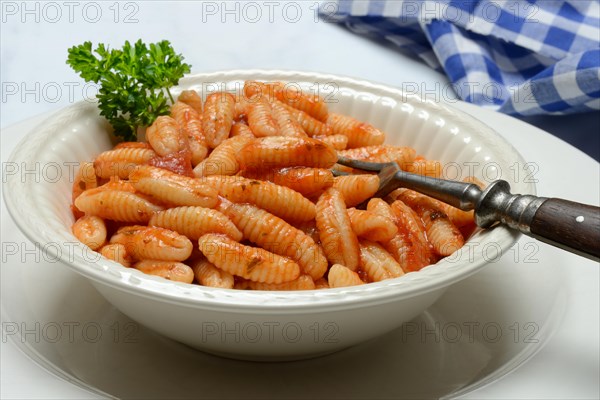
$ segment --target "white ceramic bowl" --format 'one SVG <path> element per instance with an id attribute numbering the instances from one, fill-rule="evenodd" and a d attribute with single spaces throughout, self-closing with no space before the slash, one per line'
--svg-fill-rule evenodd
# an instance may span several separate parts
<path id="1" fill-rule="evenodd" d="M 217 289 L 172 282 L 127 268 L 101 257 L 79 243 L 71 233 L 73 218 L 70 209 L 73 174 L 79 162 L 92 160 L 96 155 L 113 146 L 106 132 L 107 126 L 93 102 L 80 102 L 56 114 L 33 131 L 17 146 L 10 159 L 10 174 L 5 174 L 4 194 L 7 207 L 15 222 L 28 238 L 54 257 L 58 257 L 75 271 L 90 279 L 101 294 L 125 314 L 164 335 L 199 349 L 228 357 L 261 360 L 285 360 L 311 357 L 336 351 L 384 334 L 418 315 L 436 301 L 445 289 L 499 258 L 516 241 L 518 234 L 503 227 L 478 232 L 470 238 L 463 249 L 434 265 L 398 278 L 356 287 L 296 292 L 259 292 Z M 293 81 L 306 90 L 317 91 L 326 98 L 332 111 L 343 112 L 370 123 L 387 132 L 387 143 L 415 147 L 420 154 L 446 163 L 445 173 L 456 178 L 474 174 L 484 181 L 503 178 L 511 182 L 514 193 L 535 193 L 533 184 L 512 180 L 515 169 L 526 165 L 519 153 L 490 127 L 463 112 L 411 95 L 404 95 L 400 90 L 354 79 L 313 73 L 249 70 L 194 75 L 183 79 L 179 88 L 205 91 L 241 88 L 245 79 Z"/>

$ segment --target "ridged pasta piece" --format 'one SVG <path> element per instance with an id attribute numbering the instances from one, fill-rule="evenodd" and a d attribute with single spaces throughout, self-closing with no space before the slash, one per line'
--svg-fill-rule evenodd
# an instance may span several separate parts
<path id="1" fill-rule="evenodd" d="M 113 150 L 115 150 L 123 148 L 140 148 L 151 149 L 151 147 L 149 143 L 145 142 L 120 142 L 114 146 Z"/>
<path id="2" fill-rule="evenodd" d="M 120 228 L 110 239 L 111 244 L 116 243 L 124 245 L 127 253 L 135 260 L 145 260 L 182 261 L 187 259 L 191 254 L 193 246 L 191 241 L 187 237 L 170 230 L 158 227 L 151 227 L 135 225 Z"/>
<path id="3" fill-rule="evenodd" d="M 229 136 L 234 117 L 235 109 L 235 99 L 233 95 L 225 92 L 217 92 L 209 95 L 205 101 L 202 122 L 202 130 L 206 139 L 208 146 L 214 149 Z"/>
<path id="4" fill-rule="evenodd" d="M 197 119 L 193 121 L 182 121 L 183 125 L 179 123 L 173 118 L 169 116 L 160 116 L 154 122 L 146 131 L 146 138 L 158 155 L 149 160 L 147 164 L 169 170 L 175 173 L 187 176 L 192 176 L 192 154 L 188 134 L 184 132 L 184 128 L 197 133 L 198 128 Z M 189 111 L 194 112 L 192 109 L 182 103 L 178 103 Z M 184 119 L 192 115 L 187 111 Z M 190 133 L 193 139 L 195 133 Z M 197 144 L 196 140 L 194 140 L 195 148 Z"/>
<path id="5" fill-rule="evenodd" d="M 416 152 L 413 148 L 385 145 L 381 145 L 379 146 L 371 146 L 355 148 L 350 148 L 346 150 L 342 150 L 338 152 L 339 156 L 357 160 L 377 162 L 389 162 L 393 161 L 397 162 L 400 168 L 404 170 L 408 168 L 413 162 L 416 156 Z"/>
<path id="6" fill-rule="evenodd" d="M 219 288 L 232 289 L 234 286 L 235 281 L 233 275 L 218 268 L 207 260 L 203 258 L 192 263 L 191 267 L 194 273 L 195 279 L 198 283 L 204 286 Z"/>
<path id="7" fill-rule="evenodd" d="M 242 234 L 228 217 L 216 210 L 202 207 L 176 207 L 154 213 L 149 222 L 149 226 L 157 226 L 175 231 L 195 241 L 204 234 L 209 233 L 219 233 L 224 234 L 237 241 L 242 241 Z"/>
<path id="8" fill-rule="evenodd" d="M 405 229 L 400 229 L 398 234 L 394 238 L 387 242 L 383 243 L 384 247 L 399 263 L 405 272 L 417 271 L 433 262 L 432 259 L 431 251 L 428 247 L 424 247 L 414 242 L 410 238 L 410 236 Z"/>
<path id="9" fill-rule="evenodd" d="M 316 207 L 316 223 L 323 248 L 329 262 L 333 264 L 337 263 L 341 264 L 354 271 L 358 268 L 359 262 L 359 251 L 358 240 L 355 233 L 352 229 L 350 219 L 347 212 L 343 196 L 340 191 L 333 187 L 326 190 L 319 198 Z"/>
<path id="10" fill-rule="evenodd" d="M 233 175 L 240 171 L 240 166 L 235 155 L 255 137 L 251 134 L 244 133 L 227 139 L 220 144 L 210 153 L 209 157 L 204 160 L 194 168 L 194 176 L 199 177 L 214 175 Z M 235 126 L 240 124 L 235 124 Z"/>
<path id="11" fill-rule="evenodd" d="M 306 113 L 279 101 L 275 101 L 279 104 L 283 105 L 290 114 L 300 125 L 307 134 L 312 137 L 319 136 L 324 136 L 333 135 L 332 131 L 330 127 L 324 123 L 312 117 Z M 346 142 L 347 144 L 347 137 Z"/>
<path id="12" fill-rule="evenodd" d="M 258 137 L 275 136 L 279 135 L 279 130 L 276 122 L 272 115 L 272 111 L 270 103 L 263 97 L 258 96 L 248 101 L 247 112 L 248 125 L 255 136 Z"/>
<path id="13" fill-rule="evenodd" d="M 365 262 L 373 262 L 384 268 L 389 273 L 392 278 L 396 278 L 400 276 L 404 275 L 404 269 L 402 267 L 394 258 L 381 244 L 362 239 L 360 242 L 361 260 L 363 267 Z"/>
<path id="14" fill-rule="evenodd" d="M 355 272 L 344 266 L 339 264 L 334 264 L 330 269 L 328 275 L 328 287 L 334 288 L 341 287 L 345 287 L 361 285 L 365 283 L 361 279 L 359 275 Z"/>
<path id="15" fill-rule="evenodd" d="M 315 243 L 312 238 L 276 216 L 255 206 L 248 204 L 235 204 L 230 202 L 222 201 L 219 205 L 219 210 L 229 217 L 242 233 L 244 237 L 253 243 L 275 254 L 287 257 L 297 262 L 303 273 L 309 275 L 314 279 L 319 279 L 326 273 L 328 262 L 321 250 Z"/>
<path id="16" fill-rule="evenodd" d="M 100 250 L 100 254 L 108 259 L 112 260 L 119 263 L 125 267 L 131 267 L 132 259 L 127 253 L 125 246 L 121 244 L 117 243 L 104 245 Z"/>
<path id="17" fill-rule="evenodd" d="M 391 208 L 397 219 L 399 225 L 407 229 L 412 236 L 425 247 L 430 247 L 426 237 L 425 227 L 422 220 L 415 211 L 401 200 L 398 199 L 391 204 Z"/>
<path id="18" fill-rule="evenodd" d="M 198 206 L 210 208 L 217 204 L 217 190 L 197 179 L 187 177 L 176 174 L 167 170 L 151 166 L 138 166 L 130 173 L 130 180 L 134 187 L 141 192 L 149 195 L 167 204 L 174 206 Z"/>
<path id="19" fill-rule="evenodd" d="M 315 289 L 319 290 L 320 289 L 326 289 L 330 288 L 330 285 L 327 279 L 327 278 L 324 277 L 314 281 Z"/>
<path id="20" fill-rule="evenodd" d="M 366 210 L 367 211 L 382 217 L 391 222 L 395 225 L 398 231 L 395 236 L 399 235 L 400 233 L 398 226 L 399 221 L 391 207 L 387 202 L 379 198 L 373 198 L 369 200 Z"/>
<path id="21" fill-rule="evenodd" d="M 247 98 L 260 94 L 270 100 L 276 99 L 290 106 L 306 113 L 316 119 L 322 122 L 327 121 L 328 109 L 324 99 L 317 95 L 303 93 L 295 83 L 285 83 L 281 82 L 265 83 L 254 81 L 246 81 L 244 87 L 244 93 Z"/>
<path id="22" fill-rule="evenodd" d="M 143 260 L 134 264 L 133 267 L 149 275 L 159 276 L 168 280 L 186 283 L 192 283 L 194 278 L 194 273 L 190 267 L 180 262 L 157 260 Z"/>
<path id="23" fill-rule="evenodd" d="M 163 207 L 153 203 L 146 197 L 127 191 L 104 189 L 96 188 L 82 193 L 75 201 L 75 206 L 84 213 L 110 220 L 137 223 L 147 223 L 153 212 L 160 211 Z"/>
<path id="24" fill-rule="evenodd" d="M 300 137 L 305 137 L 307 136 L 302 127 L 295 118 L 291 116 L 290 112 L 279 102 L 273 102 L 272 105 L 272 114 L 273 118 L 276 123 L 277 128 L 279 135 L 283 136 Z"/>
<path id="25" fill-rule="evenodd" d="M 403 239 L 409 243 L 410 257 L 414 258 L 417 263 L 413 265 L 407 265 L 407 268 L 412 271 L 420 269 L 424 264 L 427 265 L 436 261 L 436 259 L 433 253 L 433 248 L 427 239 L 426 234 L 425 227 L 422 220 L 414 210 L 400 200 L 397 200 L 392 203 L 391 207 L 397 219 L 398 223 L 399 232 L 403 234 Z"/>
<path id="26" fill-rule="evenodd" d="M 283 84 L 283 88 L 274 90 L 274 92 L 277 99 L 286 104 L 304 112 L 316 119 L 322 122 L 327 122 L 329 113 L 327 106 L 323 98 L 315 94 L 307 94 L 302 92 L 299 87 L 297 87 L 293 84 Z"/>
<path id="27" fill-rule="evenodd" d="M 269 252 L 263 249 L 243 245 L 230 239 L 226 235 L 210 234 L 206 234 L 199 238 L 199 248 L 206 258 L 217 267 L 234 275 L 257 282 L 272 283 L 277 283 L 288 282 L 297 279 L 300 274 L 300 268 L 297 263 L 289 259 Z"/>
<path id="28" fill-rule="evenodd" d="M 147 128 L 146 133 L 146 138 L 152 147 L 153 150 L 160 156 L 165 156 L 187 149 L 189 145 L 186 136 L 184 135 L 180 126 L 175 119 L 169 116 L 159 116 L 152 125 Z"/>
<path id="29" fill-rule="evenodd" d="M 308 198 L 319 196 L 325 190 L 333 185 L 334 179 L 331 170 L 322 168 L 298 167 L 292 167 L 288 168 L 283 168 L 268 170 L 249 170 L 243 172 L 244 177 L 251 179 L 264 180 L 269 181 L 278 185 L 285 186 L 298 192 Z"/>
<path id="30" fill-rule="evenodd" d="M 353 231 L 355 232 L 357 236 L 371 241 L 382 242 L 389 241 L 398 233 L 398 229 L 394 221 L 370 211 L 358 210 L 354 208 L 347 209 L 350 218 Z"/>
<path id="31" fill-rule="evenodd" d="M 367 204 L 366 210 L 370 212 L 374 213 L 392 221 L 393 223 L 397 223 L 397 220 L 389 204 L 385 201 L 379 198 L 372 198 Z"/>
<path id="32" fill-rule="evenodd" d="M 98 155 L 94 161 L 94 167 L 96 175 L 101 178 L 106 179 L 112 176 L 118 176 L 119 178 L 126 179 L 133 168 L 137 165 L 145 164 L 157 155 L 152 149 L 144 148 L 120 148 L 118 149 L 106 151 Z"/>
<path id="33" fill-rule="evenodd" d="M 404 188 L 399 194 L 398 199 L 403 201 L 404 203 L 413 208 L 424 224 L 428 238 L 433 247 L 434 251 L 439 255 L 446 256 L 450 255 L 464 245 L 464 239 L 461 233 L 455 225 L 450 221 L 448 217 L 436 204 L 430 197 L 421 194 Z"/>
<path id="34" fill-rule="evenodd" d="M 360 247 L 361 267 L 367 274 L 370 281 L 379 281 L 385 279 L 398 277 L 403 275 L 404 271 L 401 266 L 383 246 L 377 243 L 365 240 L 360 240 Z"/>
<path id="35" fill-rule="evenodd" d="M 377 175 L 363 174 L 358 175 L 347 175 L 334 177 L 333 187 L 339 190 L 343 195 L 347 207 L 353 207 L 370 198 L 376 193 L 379 187 L 379 178 Z"/>
<path id="36" fill-rule="evenodd" d="M 191 107 L 200 115 L 202 114 L 203 110 L 202 103 L 202 99 L 196 91 L 192 90 L 183 90 L 177 100 L 180 102 L 184 103 Z"/>
<path id="37" fill-rule="evenodd" d="M 466 226 L 474 224 L 474 211 L 464 211 L 447 204 L 431 197 L 430 200 L 438 208 L 447 215 L 451 222 L 458 228 L 462 228 Z M 388 199 L 396 200 L 401 192 L 402 191 L 398 189 L 388 194 Z"/>
<path id="38" fill-rule="evenodd" d="M 75 200 L 83 191 L 95 188 L 99 185 L 98 184 L 93 163 L 89 162 L 83 162 L 80 167 L 75 177 L 72 189 L 72 210 L 75 217 L 77 219 L 83 216 L 85 214 L 74 205 Z"/>
<path id="39" fill-rule="evenodd" d="M 77 220 L 72 227 L 72 231 L 76 238 L 91 249 L 96 250 L 100 248 L 105 243 L 107 236 L 107 230 L 103 219 L 97 216 L 91 215 L 85 215 Z"/>
<path id="40" fill-rule="evenodd" d="M 247 124 L 242 121 L 233 124 L 231 130 L 230 134 L 230 138 L 232 138 L 238 136 L 245 135 L 250 137 L 254 137 L 254 135 L 252 131 Z"/>
<path id="41" fill-rule="evenodd" d="M 312 220 L 315 216 L 315 205 L 299 193 L 293 190 L 283 186 L 276 185 L 270 182 L 254 180 L 236 176 L 225 176 L 215 175 L 201 178 L 202 182 L 217 190 L 219 195 L 235 203 L 251 203 L 287 221 L 294 222 Z"/>
<path id="42" fill-rule="evenodd" d="M 430 264 L 431 260 L 431 250 L 427 247 L 423 248 L 418 244 L 413 243 L 408 232 L 405 227 L 401 226 L 390 205 L 381 199 L 374 198 L 370 200 L 367 206 L 367 211 L 372 212 L 394 222 L 398 228 L 398 233 L 388 241 L 382 242 L 383 247 L 388 251 L 401 266 L 405 272 L 416 271 Z"/>
<path id="43" fill-rule="evenodd" d="M 194 108 L 182 102 L 178 101 L 171 106 L 171 116 L 177 123 L 181 129 L 182 134 L 187 138 L 191 155 L 191 161 L 193 167 L 206 158 L 208 152 L 208 148 L 203 134 L 201 129 L 201 117 Z"/>
<path id="44" fill-rule="evenodd" d="M 331 127 L 333 134 L 342 134 L 348 136 L 348 148 L 353 148 L 377 145 L 381 145 L 384 141 L 385 137 L 384 133 L 371 125 L 367 123 L 359 121 L 349 116 L 334 113 L 330 113 L 327 119 L 327 124 Z"/>
<path id="45" fill-rule="evenodd" d="M 300 166 L 322 168 L 329 168 L 337 162 L 337 152 L 332 146 L 317 140 L 306 137 L 286 137 L 274 136 L 254 139 L 239 152 L 238 156 L 238 160 L 242 169 L 261 169 Z"/>
<path id="46" fill-rule="evenodd" d="M 327 136 L 317 135 L 313 136 L 314 139 L 320 140 L 330 145 L 337 150 L 345 150 L 348 145 L 348 137 L 344 135 L 340 134 L 336 134 Z"/>
<path id="47" fill-rule="evenodd" d="M 276 291 L 306 290 L 315 290 L 315 285 L 313 279 L 307 275 L 301 275 L 296 279 L 292 281 L 277 284 L 269 283 L 265 283 L 249 281 L 243 281 L 235 288 L 240 288 L 253 290 Z"/>

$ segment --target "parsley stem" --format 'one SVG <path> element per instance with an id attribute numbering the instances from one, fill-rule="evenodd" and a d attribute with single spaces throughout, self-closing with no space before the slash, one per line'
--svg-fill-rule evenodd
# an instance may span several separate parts
<path id="1" fill-rule="evenodd" d="M 171 101 L 171 104 L 174 104 L 175 102 L 170 92 L 169 88 L 166 88 L 167 93 Z"/>

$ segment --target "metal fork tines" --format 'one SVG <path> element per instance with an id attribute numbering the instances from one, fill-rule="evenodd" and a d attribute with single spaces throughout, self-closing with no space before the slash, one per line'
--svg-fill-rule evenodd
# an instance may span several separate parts
<path id="1" fill-rule="evenodd" d="M 343 157 L 338 157 L 338 164 L 364 171 L 377 172 L 380 179 L 380 184 L 378 190 L 373 197 L 378 198 L 382 198 L 398 188 L 402 187 L 413 190 L 432 197 L 465 211 L 473 210 L 477 202 L 481 197 L 482 192 L 478 186 L 474 184 L 447 180 L 429 177 L 403 171 L 396 162 L 379 163 L 350 159 Z M 338 176 L 348 174 L 340 171 L 334 171 L 334 175 Z M 366 202 L 358 206 L 360 208 L 365 208 Z"/>

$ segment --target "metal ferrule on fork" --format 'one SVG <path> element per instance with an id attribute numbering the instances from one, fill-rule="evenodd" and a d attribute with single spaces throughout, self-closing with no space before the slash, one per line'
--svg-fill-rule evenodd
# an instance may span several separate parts
<path id="1" fill-rule="evenodd" d="M 506 224 L 510 227 L 518 230 L 524 233 L 530 233 L 530 229 L 531 223 L 538 209 L 547 198 L 528 195 L 514 195 L 510 193 L 510 185 L 505 180 L 500 180 L 491 183 L 482 194 L 481 199 L 476 206 L 475 220 L 477 225 L 485 228 L 490 226 L 499 221 Z"/>

